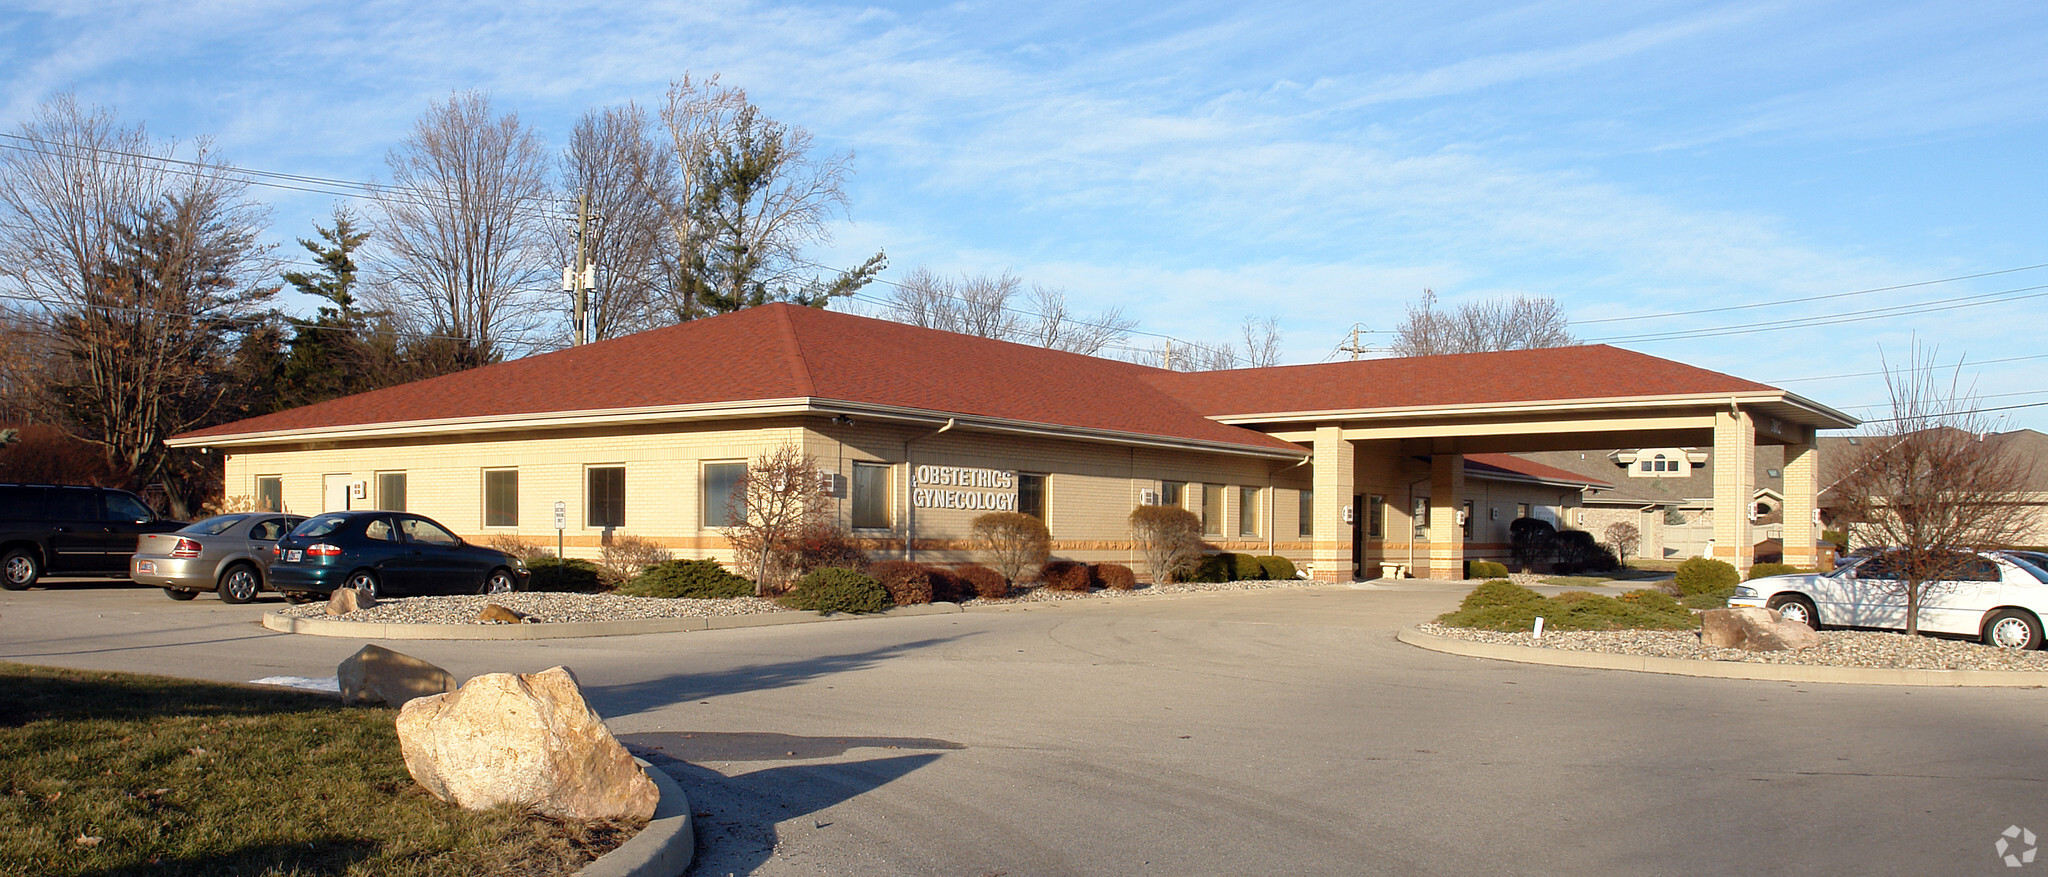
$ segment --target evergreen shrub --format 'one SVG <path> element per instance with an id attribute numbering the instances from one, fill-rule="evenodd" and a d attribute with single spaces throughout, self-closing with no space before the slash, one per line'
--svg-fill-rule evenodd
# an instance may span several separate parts
<path id="1" fill-rule="evenodd" d="M 1682 598 L 1732 588 L 1739 583 L 1740 577 L 1733 565 L 1717 559 L 1697 557 L 1684 560 L 1675 571 L 1673 583 Z"/>
<path id="2" fill-rule="evenodd" d="M 578 558 L 562 559 L 551 556 L 543 556 L 528 560 L 529 577 L 525 590 L 540 592 L 593 592 L 603 590 L 599 567 L 590 561 Z"/>
<path id="3" fill-rule="evenodd" d="M 1292 561 L 1287 558 L 1275 555 L 1255 557 L 1263 573 L 1262 578 L 1272 580 L 1294 580 L 1297 576 L 1297 570 Z"/>
<path id="4" fill-rule="evenodd" d="M 869 613 L 882 611 L 890 606 L 889 592 L 877 581 L 868 575 L 845 569 L 825 568 L 803 575 L 780 600 L 786 607 L 825 613 Z"/>
<path id="5" fill-rule="evenodd" d="M 726 599 L 755 595 L 755 587 L 752 581 L 727 570 L 717 561 L 708 559 L 696 560 L 685 559 L 668 561 L 651 566 L 619 589 L 618 593 L 631 596 L 667 598 Z"/>

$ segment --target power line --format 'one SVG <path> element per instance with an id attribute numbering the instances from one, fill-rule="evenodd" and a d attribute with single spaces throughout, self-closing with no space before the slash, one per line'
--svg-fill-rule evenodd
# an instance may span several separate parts
<path id="1" fill-rule="evenodd" d="M 2048 354 L 2033 355 L 1974 361 L 1960 360 L 1952 364 L 1932 364 L 1924 366 L 1911 366 L 1898 369 L 1866 372 L 1772 380 L 1767 383 L 1778 384 L 1876 376 L 1904 372 L 1935 371 L 1953 369 L 1966 365 L 1973 365 L 1977 366 L 2044 359 L 2048 359 Z"/>
<path id="2" fill-rule="evenodd" d="M 1894 291 L 2048 268 L 2048 263 L 2038 264 L 1883 287 L 1784 300 L 1683 311 L 1577 321 L 1577 325 L 1588 325 L 1686 316 L 1805 303 Z"/>
<path id="3" fill-rule="evenodd" d="M 1757 333 L 1867 321 L 1894 316 L 1952 310 L 2033 299 L 2048 296 L 2048 284 L 1952 298 L 1927 301 L 1819 317 L 1746 324 L 1593 339 L 1588 343 L 1645 343 Z"/>
<path id="4" fill-rule="evenodd" d="M 2048 401 L 2003 406 L 1989 407 L 1942 413 L 1950 415 L 1958 415 L 1977 414 L 2033 408 L 2048 406 Z M 1888 423 L 1924 419 L 1926 415 L 1873 419 L 1867 419 L 1861 422 L 1866 425 L 1876 423 Z"/>

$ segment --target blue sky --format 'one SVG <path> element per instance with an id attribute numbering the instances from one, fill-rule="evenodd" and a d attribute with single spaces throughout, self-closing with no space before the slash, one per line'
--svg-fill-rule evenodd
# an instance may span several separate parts
<path id="1" fill-rule="evenodd" d="M 2048 347 L 2040 343 L 2048 267 L 1859 295 L 1840 294 L 2048 264 L 2043 153 L 2048 127 L 2048 5 L 2037 3 L 1209 3 L 1111 8 L 1095 3 L 896 5 L 674 3 L 321 4 L 12 2 L 0 25 L 0 126 L 10 129 L 46 96 L 65 89 L 182 142 L 208 136 L 229 161 L 253 168 L 351 180 L 373 179 L 422 108 L 455 90 L 480 89 L 558 144 L 585 109 L 630 101 L 657 107 L 672 78 L 718 72 L 777 118 L 809 128 L 822 148 L 856 153 L 851 212 L 819 256 L 841 266 L 886 248 L 896 277 L 920 264 L 942 273 L 1006 271 L 1064 289 L 1082 311 L 1119 306 L 1145 330 L 1188 340 L 1227 340 L 1247 316 L 1279 318 L 1290 363 L 1330 359 L 1352 325 L 1390 330 L 1425 286 L 1449 303 L 1517 292 L 1556 297 L 1581 336 L 1778 385 L 1860 416 L 1882 416 L 1881 357 L 1899 362 L 1915 339 L 1937 347 L 1991 407 L 2048 402 Z M 258 188 L 274 210 L 273 237 L 289 243 L 329 213 L 333 196 Z M 2048 429 L 2048 405 L 2007 411 L 2005 425 Z M 1768 332 L 1752 327 L 1827 316 L 1878 318 Z M 1970 296 L 1989 303 L 1950 310 L 1936 302 Z"/>

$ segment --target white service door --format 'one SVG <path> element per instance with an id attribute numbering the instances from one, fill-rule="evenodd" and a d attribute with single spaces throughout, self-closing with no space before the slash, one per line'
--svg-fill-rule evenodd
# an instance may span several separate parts
<path id="1" fill-rule="evenodd" d="M 323 499 L 322 512 L 349 510 L 351 474 L 328 474 L 323 476 Z"/>

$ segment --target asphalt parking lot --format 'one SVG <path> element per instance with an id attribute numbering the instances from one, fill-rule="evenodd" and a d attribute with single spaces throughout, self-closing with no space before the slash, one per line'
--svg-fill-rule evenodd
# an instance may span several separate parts
<path id="1" fill-rule="evenodd" d="M 1463 590 L 1423 584 L 1399 589 L 1291 589 L 720 631 L 538 642 L 387 642 L 458 674 L 571 666 L 614 732 L 680 780 L 700 813 L 697 874 L 1105 875 L 1110 874 L 2024 874 L 2048 860 L 2007 869 L 1993 848 L 2008 825 L 2048 834 L 2048 701 L 2041 690 L 1906 688 L 1720 680 L 1504 664 L 1421 651 L 1394 641 L 1394 630 L 1450 608 Z M 255 619 L 282 600 L 230 607 L 209 596 L 186 604 L 125 583 L 61 583 L 0 595 L 0 660 L 238 681 L 273 675 L 325 676 L 362 641 L 284 635 L 261 629 Z"/>

